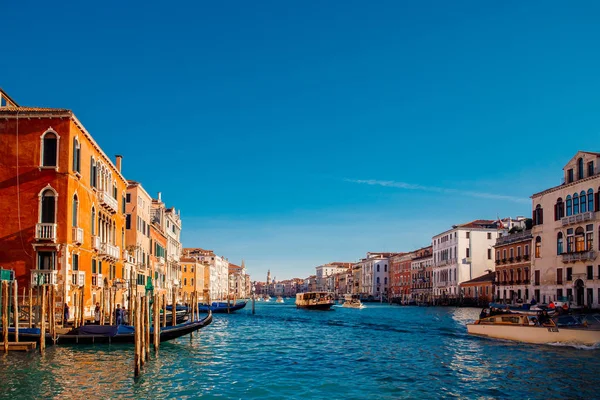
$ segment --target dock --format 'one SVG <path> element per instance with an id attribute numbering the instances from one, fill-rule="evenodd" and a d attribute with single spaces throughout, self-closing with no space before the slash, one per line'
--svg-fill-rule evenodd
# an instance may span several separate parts
<path id="1" fill-rule="evenodd" d="M 8 350 L 9 352 L 16 351 L 23 351 L 25 352 L 35 350 L 37 346 L 37 342 L 8 342 Z"/>

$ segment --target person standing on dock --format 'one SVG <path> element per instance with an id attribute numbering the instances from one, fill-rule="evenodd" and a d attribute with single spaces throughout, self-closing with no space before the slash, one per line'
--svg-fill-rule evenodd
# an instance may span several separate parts
<path id="1" fill-rule="evenodd" d="M 100 304 L 98 303 L 97 302 L 94 311 L 94 320 L 96 325 L 99 325 L 100 323 Z"/>
<path id="2" fill-rule="evenodd" d="M 70 309 L 69 305 L 65 301 L 63 317 L 64 317 L 64 325 L 66 326 L 69 319 Z"/>
<path id="3" fill-rule="evenodd" d="M 115 319 L 116 325 L 121 325 L 123 322 L 123 312 L 119 304 L 118 303 L 115 312 Z"/>

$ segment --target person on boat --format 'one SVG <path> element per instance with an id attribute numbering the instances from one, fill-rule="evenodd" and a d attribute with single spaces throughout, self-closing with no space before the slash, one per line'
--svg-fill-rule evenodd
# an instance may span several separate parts
<path id="1" fill-rule="evenodd" d="M 68 304 L 68 303 L 65 302 L 64 308 L 64 312 L 63 317 L 64 315 L 64 325 L 66 326 L 67 323 L 69 319 L 70 313 L 70 308 Z"/>
<path id="2" fill-rule="evenodd" d="M 97 302 L 94 311 L 94 320 L 95 324 L 99 325 L 100 323 L 100 306 Z"/>
<path id="3" fill-rule="evenodd" d="M 532 297 L 530 304 L 532 305 L 536 305 L 537 303 L 537 302 L 535 298 L 536 297 Z"/>
<path id="4" fill-rule="evenodd" d="M 480 314 L 479 319 L 483 319 L 487 317 L 488 315 L 487 309 L 486 308 L 482 309 L 482 310 Z"/>
<path id="5" fill-rule="evenodd" d="M 547 311 L 545 310 L 543 310 L 539 316 L 538 319 L 539 324 L 542 325 L 549 323 L 550 319 L 550 318 Z"/>
<path id="6" fill-rule="evenodd" d="M 124 324 L 128 323 L 126 321 L 126 309 L 125 305 L 123 305 L 122 310 L 122 324 L 126 325 Z"/>
<path id="7" fill-rule="evenodd" d="M 122 310 L 119 303 L 117 306 L 115 312 L 115 319 L 116 325 L 121 325 L 123 322 L 123 317 Z"/>

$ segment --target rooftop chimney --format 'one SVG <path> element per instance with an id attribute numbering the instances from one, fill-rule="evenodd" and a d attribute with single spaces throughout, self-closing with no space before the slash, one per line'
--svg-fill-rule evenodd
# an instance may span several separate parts
<path id="1" fill-rule="evenodd" d="M 122 160 L 122 156 L 120 155 L 116 155 L 116 168 L 119 173 L 121 173 Z"/>
<path id="2" fill-rule="evenodd" d="M 161 192 L 158 192 L 158 200 L 161 201 L 162 201 L 161 198 Z"/>

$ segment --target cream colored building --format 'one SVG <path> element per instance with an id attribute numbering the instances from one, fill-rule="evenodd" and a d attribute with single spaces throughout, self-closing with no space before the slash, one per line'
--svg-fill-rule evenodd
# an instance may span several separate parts
<path id="1" fill-rule="evenodd" d="M 187 258 L 183 257 L 179 259 L 179 264 L 182 270 L 181 277 L 181 283 L 179 293 L 179 295 L 183 302 L 187 303 L 191 300 L 191 295 L 196 291 L 199 301 L 204 301 L 204 287 L 205 265 L 200 262 L 196 259 L 192 257 Z"/>
<path id="2" fill-rule="evenodd" d="M 146 280 L 149 275 L 150 267 L 151 242 L 150 237 L 151 213 L 152 198 L 144 189 L 140 183 L 129 180 L 126 195 L 126 249 L 128 257 L 128 265 L 135 268 L 135 277 L 137 293 L 144 294 L 145 290 Z M 129 271 L 126 271 L 126 279 L 130 279 Z"/>
<path id="3" fill-rule="evenodd" d="M 533 219 L 533 249 L 531 285 L 536 300 L 547 303 L 560 297 L 568 296 L 574 305 L 598 307 L 600 294 L 600 267 L 597 260 L 600 247 L 599 243 L 600 229 L 600 203 L 599 199 L 600 185 L 600 153 L 579 151 L 563 168 L 563 184 L 532 195 Z"/>

